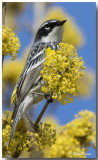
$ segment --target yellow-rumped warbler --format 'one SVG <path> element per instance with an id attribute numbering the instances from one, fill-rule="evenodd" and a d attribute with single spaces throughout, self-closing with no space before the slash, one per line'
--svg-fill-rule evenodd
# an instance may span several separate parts
<path id="1" fill-rule="evenodd" d="M 45 60 L 45 50 L 47 47 L 51 47 L 52 49 L 57 50 L 58 46 L 58 43 L 62 41 L 63 29 L 63 24 L 67 21 L 65 20 L 62 21 L 54 19 L 53 20 L 49 20 L 43 23 L 39 28 L 36 34 L 35 38 L 34 43 L 32 46 L 29 54 L 25 65 L 22 73 L 17 83 L 13 93 L 12 98 L 11 104 L 12 104 L 14 108 L 13 115 L 13 122 L 11 135 L 11 139 L 13 138 L 16 126 L 19 120 L 23 115 L 26 111 L 26 109 L 37 103 L 45 98 L 42 93 L 41 88 L 44 84 L 44 82 L 41 76 L 40 75 L 40 71 L 41 71 L 43 67 L 43 63 Z"/>

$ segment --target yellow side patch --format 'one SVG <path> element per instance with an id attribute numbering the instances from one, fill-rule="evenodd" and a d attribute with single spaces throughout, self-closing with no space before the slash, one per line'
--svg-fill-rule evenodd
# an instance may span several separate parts
<path id="1" fill-rule="evenodd" d="M 16 94 L 17 88 L 15 88 L 12 94 L 11 100 L 11 104 L 14 104 L 16 99 Z"/>

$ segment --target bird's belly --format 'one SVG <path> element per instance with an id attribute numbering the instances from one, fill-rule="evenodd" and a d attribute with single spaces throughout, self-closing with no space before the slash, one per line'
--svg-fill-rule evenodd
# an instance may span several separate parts
<path id="1" fill-rule="evenodd" d="M 37 86 L 31 89 L 29 93 L 25 98 L 23 104 L 24 102 L 23 106 L 24 104 L 23 111 L 23 112 L 29 108 L 30 108 L 35 104 L 39 103 L 41 101 L 45 98 L 44 95 L 41 95 L 37 94 L 38 93 L 42 93 L 41 88 L 43 84 L 43 82 L 40 82 Z M 36 93 L 32 93 L 35 92 L 36 92 Z"/>
<path id="2" fill-rule="evenodd" d="M 39 93 L 43 93 L 41 89 L 45 82 L 42 81 L 40 81 L 40 83 L 37 86 L 32 88 L 30 91 L 31 96 L 33 97 L 33 102 L 35 104 L 43 100 L 45 98 L 44 95 L 40 95 Z M 35 94 L 34 92 L 36 92 Z M 38 94 L 37 94 L 38 93 Z"/>

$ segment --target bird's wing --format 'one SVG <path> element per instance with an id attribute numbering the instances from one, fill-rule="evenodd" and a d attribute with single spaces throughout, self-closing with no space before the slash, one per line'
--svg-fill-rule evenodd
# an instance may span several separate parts
<path id="1" fill-rule="evenodd" d="M 40 71 L 41 71 L 43 67 L 43 63 L 45 59 L 45 46 L 44 46 L 41 44 L 36 50 L 35 52 L 35 47 L 33 47 L 29 54 L 28 59 L 27 57 L 27 61 L 23 71 L 20 77 L 16 86 L 16 96 L 13 106 L 14 104 L 14 110 L 12 116 L 13 120 L 14 120 L 12 125 L 12 129 L 10 137 L 10 141 L 13 138 L 16 126 L 20 117 L 21 117 L 21 107 L 24 107 L 21 104 L 21 103 L 24 99 L 30 90 L 30 88 L 34 86 L 37 82 L 39 79 L 40 75 Z"/>
<path id="2" fill-rule="evenodd" d="M 31 87 L 32 86 L 36 83 L 38 78 L 40 74 L 41 69 L 42 70 L 44 59 L 45 61 L 45 46 L 43 44 L 39 44 L 39 45 L 35 47 L 36 46 L 33 46 L 27 59 L 27 61 L 23 71 L 20 77 L 16 86 L 17 89 L 16 94 L 16 102 L 18 105 L 19 107 L 19 105 L 25 97 L 29 91 Z"/>

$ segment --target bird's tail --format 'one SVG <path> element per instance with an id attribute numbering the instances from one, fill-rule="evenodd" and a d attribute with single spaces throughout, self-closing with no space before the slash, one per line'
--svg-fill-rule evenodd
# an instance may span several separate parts
<path id="1" fill-rule="evenodd" d="M 15 106 L 14 109 L 12 117 L 13 120 L 11 133 L 10 136 L 9 145 L 14 136 L 15 131 L 17 124 L 21 117 L 21 113 L 23 106 L 24 105 L 19 105 L 21 106 Z"/>

